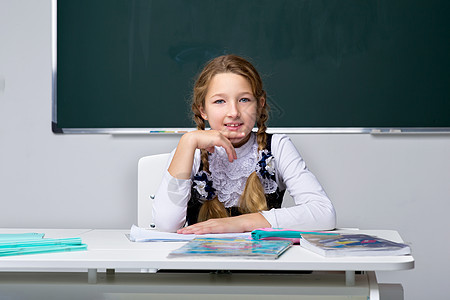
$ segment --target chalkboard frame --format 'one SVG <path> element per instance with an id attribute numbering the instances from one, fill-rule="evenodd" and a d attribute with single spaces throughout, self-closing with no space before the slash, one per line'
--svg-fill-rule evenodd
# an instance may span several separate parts
<path id="1" fill-rule="evenodd" d="M 80 134 L 181 134 L 196 129 L 192 127 L 166 127 L 143 128 L 118 128 L 114 127 L 96 128 L 60 128 L 58 124 L 57 108 L 58 104 L 57 93 L 57 5 L 58 0 L 52 0 L 52 121 L 51 125 L 53 133 Z M 422 133 L 450 133 L 450 127 L 413 127 L 400 127 L 269 127 L 268 131 L 274 133 L 359 133 L 382 134 Z"/>

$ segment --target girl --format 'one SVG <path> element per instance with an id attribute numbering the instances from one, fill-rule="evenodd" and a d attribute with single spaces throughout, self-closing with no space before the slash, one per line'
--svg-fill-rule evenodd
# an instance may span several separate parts
<path id="1" fill-rule="evenodd" d="M 266 133 L 266 122 L 268 118 L 266 96 L 259 74 L 249 62 L 237 56 L 225 55 L 214 59 L 206 65 L 195 83 L 192 106 L 197 129 L 182 136 L 177 147 L 171 154 L 170 162 L 154 201 L 153 214 L 156 228 L 163 231 L 194 234 L 234 232 L 245 232 L 264 227 L 285 228 L 309 230 L 326 230 L 335 228 L 335 213 L 333 205 L 314 176 L 308 169 L 292 142 L 286 135 Z M 286 188 L 295 201 L 295 206 L 287 208 L 280 208 Z M 206 120 L 212 130 L 205 130 Z M 251 131 L 256 123 L 258 129 L 256 133 Z"/>

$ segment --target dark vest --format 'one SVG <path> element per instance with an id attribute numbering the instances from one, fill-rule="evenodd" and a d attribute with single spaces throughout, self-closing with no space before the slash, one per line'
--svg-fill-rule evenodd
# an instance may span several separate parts
<path id="1" fill-rule="evenodd" d="M 186 221 L 188 225 L 191 225 L 197 223 L 199 211 L 203 203 L 200 201 L 201 197 L 198 192 L 195 188 L 191 188 L 191 197 L 189 201 L 188 200 Z M 285 191 L 286 190 L 280 190 L 278 186 L 277 189 L 274 193 L 266 194 L 267 206 L 269 210 L 273 208 L 280 208 L 281 206 Z M 227 209 L 230 216 L 236 216 L 241 215 L 238 207 L 231 207 Z M 266 148 L 270 153 L 271 147 L 272 134 L 267 134 L 267 144 Z M 203 165 L 201 161 L 200 165 L 199 170 L 203 170 Z M 271 175 L 272 179 L 275 180 L 275 175 Z"/>

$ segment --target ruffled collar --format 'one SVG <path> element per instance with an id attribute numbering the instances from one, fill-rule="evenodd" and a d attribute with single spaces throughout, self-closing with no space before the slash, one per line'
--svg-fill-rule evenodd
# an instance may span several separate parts
<path id="1" fill-rule="evenodd" d="M 235 148 L 236 153 L 238 159 L 242 157 L 242 158 L 246 157 L 255 153 L 255 147 L 258 148 L 258 146 L 256 140 L 256 134 L 252 131 L 249 139 L 245 144 L 238 148 Z M 221 149 L 222 153 L 226 151 L 221 147 L 214 147 L 217 149 Z M 225 158 L 228 160 L 225 152 Z"/>
<path id="2" fill-rule="evenodd" d="M 274 177 L 264 176 L 264 172 L 261 171 L 262 161 L 264 164 L 264 168 L 271 171 L 271 175 L 275 174 L 273 160 L 270 160 L 270 168 L 266 168 L 267 154 L 269 153 L 271 158 L 273 158 L 268 150 L 258 151 L 258 145 L 256 139 L 256 134 L 252 132 L 248 141 L 240 147 L 235 149 L 237 155 L 237 159 L 231 163 L 228 161 L 228 157 L 224 148 L 216 146 L 214 152 L 210 154 L 209 159 L 210 180 L 212 181 L 212 186 L 215 190 L 218 197 L 219 201 L 223 203 L 226 208 L 238 206 L 239 199 L 244 190 L 246 182 L 251 173 L 258 171 L 258 175 L 261 180 L 265 193 L 272 193 L 276 191 L 277 187 Z"/>

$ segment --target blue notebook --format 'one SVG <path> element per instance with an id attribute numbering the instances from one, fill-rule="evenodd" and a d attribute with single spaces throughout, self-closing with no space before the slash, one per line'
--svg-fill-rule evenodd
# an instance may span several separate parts
<path id="1" fill-rule="evenodd" d="M 9 234 L 1 234 L 0 232 L 0 242 L 4 241 L 8 241 L 27 240 L 41 239 L 43 238 L 45 234 L 43 233 L 29 233 Z"/>
<path id="2" fill-rule="evenodd" d="M 335 236 L 325 236 L 310 234 L 303 234 L 300 243 L 301 246 L 320 255 L 329 257 L 346 256 L 372 256 L 405 255 L 411 254 L 411 250 L 409 246 L 405 244 L 395 242 L 370 235 L 362 234 L 347 234 L 343 233 Z"/>
<path id="3" fill-rule="evenodd" d="M 44 239 L 44 233 L 23 233 L 21 234 L 0 234 L 0 256 L 8 256 L 30 254 L 47 253 L 58 252 L 87 250 L 87 245 L 82 243 L 81 238 L 70 238 L 48 239 Z"/>

